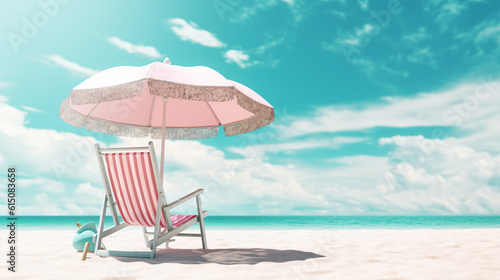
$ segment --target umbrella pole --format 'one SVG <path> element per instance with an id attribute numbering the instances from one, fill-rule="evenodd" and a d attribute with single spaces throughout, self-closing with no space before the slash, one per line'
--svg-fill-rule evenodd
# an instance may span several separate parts
<path id="1" fill-rule="evenodd" d="M 165 145 L 166 117 L 166 104 L 168 100 L 168 98 L 162 98 L 163 107 L 162 112 L 162 129 L 161 148 L 161 161 L 160 166 L 161 166 L 160 170 L 161 172 L 160 176 L 161 180 L 161 185 L 163 189 L 164 175 L 164 163 Z"/>
<path id="2" fill-rule="evenodd" d="M 166 106 L 168 99 L 169 98 L 162 98 L 163 107 L 162 112 L 163 114 L 162 119 L 162 123 L 161 156 L 161 176 L 160 174 L 161 182 L 161 192 L 158 194 L 164 197 L 162 198 L 165 199 L 162 192 L 164 192 L 164 186 L 163 188 L 164 180 L 164 157 L 165 153 L 166 123 Z M 168 231 L 173 229 L 173 227 L 169 210 L 167 210 L 163 209 L 163 214 L 165 217 Z M 163 203 L 167 204 L 167 201 L 163 199 Z M 169 239 L 168 241 L 174 241 Z"/>

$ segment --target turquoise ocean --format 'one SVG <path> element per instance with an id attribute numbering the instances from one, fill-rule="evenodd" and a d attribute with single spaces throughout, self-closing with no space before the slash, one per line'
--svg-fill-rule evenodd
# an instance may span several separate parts
<path id="1" fill-rule="evenodd" d="M 348 229 L 352 230 L 369 229 L 459 229 L 482 228 L 500 228 L 500 216 L 210 216 L 205 219 L 206 229 L 211 230 L 298 230 L 304 229 L 319 230 L 344 230 Z M 76 222 L 83 224 L 89 222 L 93 222 L 97 225 L 99 220 L 99 216 L 17 216 L 17 230 L 47 230 L 54 229 L 71 230 L 76 229 Z M 107 216 L 105 226 L 107 227 L 112 225 L 112 218 Z M 6 216 L 0 216 L 4 223 L 8 222 Z"/>

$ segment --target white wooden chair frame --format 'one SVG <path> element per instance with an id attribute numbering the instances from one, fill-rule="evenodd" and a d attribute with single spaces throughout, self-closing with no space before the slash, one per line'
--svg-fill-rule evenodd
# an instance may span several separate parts
<path id="1" fill-rule="evenodd" d="M 95 255 L 104 256 L 137 257 L 156 258 L 156 248 L 164 242 L 172 241 L 171 237 L 178 236 L 201 237 L 203 249 L 207 248 L 206 238 L 204 224 L 204 218 L 208 216 L 208 212 L 202 210 L 201 200 L 200 195 L 203 193 L 203 189 L 199 189 L 169 204 L 167 202 L 159 174 L 153 143 L 149 142 L 147 147 L 109 148 L 100 148 L 99 144 L 94 145 L 96 152 L 103 181 L 105 189 L 105 193 L 102 208 L 97 234 L 94 235 L 93 240 L 96 245 Z M 118 153 L 120 152 L 149 152 L 158 193 L 158 197 L 154 232 L 148 232 L 146 227 L 142 227 L 146 247 L 150 248 L 152 252 L 139 252 L 106 250 L 101 250 L 102 239 L 128 226 L 125 222 L 119 223 L 118 212 L 108 176 L 103 158 L 106 153 Z M 196 198 L 197 208 L 197 216 L 174 228 L 172 223 L 170 210 L 192 198 Z M 104 230 L 104 225 L 107 209 L 109 207 L 114 224 L 114 226 Z M 184 230 L 199 222 L 200 226 L 200 234 L 188 233 L 182 233 Z M 160 221 L 162 211 L 167 223 L 167 228 L 160 233 Z M 147 236 L 153 234 L 153 239 Z"/>

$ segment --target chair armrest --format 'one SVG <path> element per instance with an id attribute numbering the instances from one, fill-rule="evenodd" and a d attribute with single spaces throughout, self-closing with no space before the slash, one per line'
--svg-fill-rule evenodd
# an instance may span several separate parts
<path id="1" fill-rule="evenodd" d="M 188 200 L 197 196 L 203 193 L 204 191 L 203 189 L 199 189 L 195 191 L 173 202 L 168 204 L 164 207 L 165 209 L 169 210 L 183 203 Z"/>

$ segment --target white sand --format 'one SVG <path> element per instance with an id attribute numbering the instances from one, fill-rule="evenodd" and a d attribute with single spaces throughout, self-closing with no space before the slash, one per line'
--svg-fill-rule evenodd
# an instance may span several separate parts
<path id="1" fill-rule="evenodd" d="M 500 229 L 469 229 L 465 230 L 355 230 L 321 231 L 304 230 L 280 231 L 207 231 L 209 250 L 201 250 L 200 238 L 180 237 L 170 245 L 173 249 L 167 249 L 162 245 L 155 260 L 130 258 L 96 257 L 92 253 L 85 263 L 80 260 L 81 254 L 73 249 L 71 242 L 74 231 L 18 231 L 19 251 L 17 273 L 7 272 L 6 259 L 6 231 L 0 231 L 0 252 L 2 256 L 0 266 L 0 279 L 500 279 Z M 125 231 L 104 240 L 109 249 L 122 250 L 145 250 L 141 232 L 137 229 Z"/>

